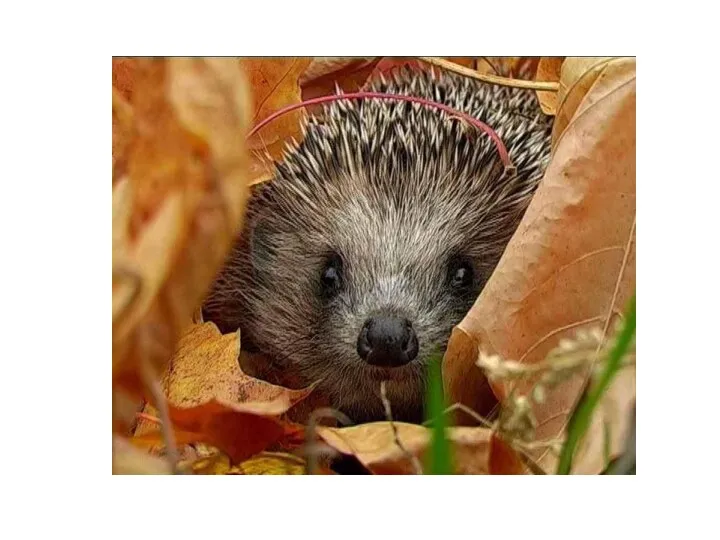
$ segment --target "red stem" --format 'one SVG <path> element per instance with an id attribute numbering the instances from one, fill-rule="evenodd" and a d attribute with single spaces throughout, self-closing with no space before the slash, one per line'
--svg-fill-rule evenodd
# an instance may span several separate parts
<path id="1" fill-rule="evenodd" d="M 417 103 L 441 110 L 453 116 L 459 117 L 487 134 L 495 144 L 499 156 L 506 167 L 512 166 L 507 150 L 502 141 L 495 131 L 485 123 L 463 112 L 454 109 L 446 105 L 419 97 L 375 92 L 357 92 L 345 94 L 318 97 L 284 107 L 263 120 L 250 131 L 248 138 L 253 136 L 262 128 L 277 118 L 291 111 L 317 104 L 342 100 L 364 99 L 368 98 L 387 99 Z"/>

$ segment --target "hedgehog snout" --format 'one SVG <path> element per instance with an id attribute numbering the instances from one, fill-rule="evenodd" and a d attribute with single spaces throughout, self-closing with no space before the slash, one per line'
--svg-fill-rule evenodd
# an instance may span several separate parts
<path id="1" fill-rule="evenodd" d="M 380 367 L 397 367 L 407 364 L 417 357 L 419 346 L 417 336 L 411 322 L 407 319 L 393 316 L 375 316 L 366 320 L 359 334 L 357 344 L 357 351 L 360 357 L 369 364 Z"/>

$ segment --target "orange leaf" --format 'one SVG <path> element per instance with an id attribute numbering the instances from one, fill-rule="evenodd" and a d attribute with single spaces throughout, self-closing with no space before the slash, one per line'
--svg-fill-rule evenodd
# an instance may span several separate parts
<path id="1" fill-rule="evenodd" d="M 126 175 L 113 184 L 113 383 L 135 391 L 140 389 L 139 365 L 146 364 L 160 374 L 168 361 L 177 340 L 190 321 L 231 246 L 242 220 L 247 191 L 245 139 L 250 108 L 245 77 L 234 59 L 173 58 L 169 59 L 133 59 L 132 67 L 121 74 L 114 71 L 113 83 L 122 86 L 128 103 L 116 99 L 128 120 L 118 126 L 124 126 Z M 114 70 L 126 64 L 114 60 Z M 121 92 L 114 86 L 114 97 Z"/>
<path id="2" fill-rule="evenodd" d="M 188 408 L 170 407 L 170 418 L 178 444 L 204 443 L 219 448 L 230 457 L 233 463 L 237 463 L 274 445 L 289 449 L 301 444 L 304 440 L 297 437 L 301 428 L 277 417 L 291 405 L 284 406 L 277 400 L 266 405 L 254 404 L 250 407 L 221 400 L 212 400 L 201 405 Z M 133 444 L 155 450 L 164 446 L 160 430 L 153 430 L 136 435 L 133 439 Z"/>
<path id="3" fill-rule="evenodd" d="M 551 162 L 532 202 L 496 269 L 470 312 L 453 331 L 444 361 L 443 372 L 449 400 L 475 408 L 483 405 L 477 401 L 478 390 L 488 383 L 476 364 L 479 351 L 526 363 L 541 362 L 562 337 L 571 337 L 578 329 L 590 326 L 608 327 L 611 319 L 623 310 L 635 288 L 635 81 L 634 60 L 624 59 L 606 63 L 597 81 L 577 106 L 574 114 L 556 143 Z M 635 394 L 634 370 L 624 370 L 616 379 L 594 419 L 590 434 L 576 456 L 574 472 L 598 473 L 602 468 L 603 424 L 606 420 L 612 429 L 611 452 L 615 456 L 622 448 L 622 435 L 626 430 L 628 411 Z M 544 440 L 560 437 L 585 379 L 584 373 L 560 385 L 534 410 L 539 425 L 535 438 Z M 546 470 L 553 470 L 554 458 L 546 453 L 538 456 Z M 497 384 L 492 387 L 501 400 L 508 395 L 509 385 Z M 515 388 L 521 394 L 529 390 L 525 384 Z M 567 116 L 562 105 L 557 118 Z"/>
<path id="4" fill-rule="evenodd" d="M 560 80 L 560 75 L 564 57 L 542 57 L 538 64 L 535 80 L 539 81 L 556 82 Z M 544 113 L 551 116 L 556 114 L 558 103 L 558 92 L 540 91 L 536 92 L 540 106 Z"/>
<path id="5" fill-rule="evenodd" d="M 180 340 L 163 379 L 163 386 L 171 404 L 181 407 L 192 406 L 208 402 L 214 399 L 235 403 L 238 410 L 259 414 L 279 415 L 287 411 L 291 406 L 305 398 L 312 391 L 312 387 L 298 390 L 292 390 L 250 377 L 242 372 L 238 359 L 240 348 L 240 339 L 239 332 L 223 335 L 212 322 L 192 325 Z"/>
<path id="6" fill-rule="evenodd" d="M 586 99 L 589 92 L 596 82 L 602 85 L 608 81 L 611 87 L 615 84 L 612 76 L 609 82 L 604 75 L 608 73 L 608 69 L 613 73 L 624 72 L 633 76 L 635 71 L 635 60 L 626 58 L 598 57 L 569 57 L 562 64 L 560 76 L 560 85 L 557 97 L 559 108 L 553 127 L 553 147 L 555 147 L 558 140 L 570 121 L 578 112 L 578 108 Z M 606 91 L 599 89 L 593 92 L 593 99 L 601 98 Z"/>
<path id="7" fill-rule="evenodd" d="M 531 79 L 535 72 L 539 61 L 539 57 L 478 57 L 476 70 L 481 73 L 484 73 L 513 78 Z"/>
<path id="8" fill-rule="evenodd" d="M 135 58 L 117 57 L 112 57 L 112 85 L 126 101 L 131 101 L 133 92 L 137 66 Z"/>
<path id="9" fill-rule="evenodd" d="M 272 444 L 284 444 L 290 447 L 303 441 L 296 426 L 279 417 L 310 394 L 312 387 L 299 390 L 292 390 L 249 377 L 241 371 L 238 361 L 240 346 L 239 333 L 222 335 L 214 324 L 210 322 L 192 326 L 181 339 L 163 378 L 163 388 L 170 403 L 170 416 L 179 444 L 201 442 L 215 446 L 226 452 L 235 463 L 265 449 Z M 144 420 L 137 427 L 134 443 L 151 447 L 162 445 L 162 439 L 156 425 Z M 148 406 L 145 412 L 156 417 L 154 409 Z"/>
<path id="10" fill-rule="evenodd" d="M 339 452 L 355 456 L 362 465 L 375 474 L 416 474 L 416 464 L 422 464 L 431 441 L 431 430 L 422 426 L 398 422 L 394 423 L 402 448 L 398 445 L 390 422 L 377 422 L 344 428 L 317 427 L 318 435 L 329 445 Z M 453 458 L 457 474 L 489 474 L 489 464 L 491 431 L 485 428 L 453 427 L 447 431 L 453 450 Z"/>
<path id="11" fill-rule="evenodd" d="M 301 102 L 301 94 L 299 79 L 313 60 L 308 57 L 284 57 L 280 58 L 242 58 L 240 62 L 249 79 L 254 102 L 252 124 L 257 124 L 275 112 L 288 105 Z M 277 118 L 254 135 L 247 143 L 253 155 L 250 167 L 250 179 L 253 183 L 271 176 L 273 169 L 272 162 L 280 158 L 287 143 L 291 142 L 291 138 L 301 139 L 300 123 L 305 113 L 300 109 Z"/>
<path id="12" fill-rule="evenodd" d="M 500 438 L 496 434 L 492 434 L 490 441 L 489 458 L 489 470 L 492 475 L 516 475 L 525 474 L 526 469 L 517 453 L 511 448 Z"/>

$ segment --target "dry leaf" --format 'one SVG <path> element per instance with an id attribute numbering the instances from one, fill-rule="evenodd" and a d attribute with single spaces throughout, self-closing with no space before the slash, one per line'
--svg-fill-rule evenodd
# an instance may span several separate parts
<path id="1" fill-rule="evenodd" d="M 220 452 L 215 452 L 208 456 L 198 458 L 186 466 L 196 475 L 304 475 L 306 471 L 306 462 L 301 458 L 292 454 L 277 452 L 262 452 L 232 467 L 229 456 Z M 334 474 L 326 469 L 318 470 L 318 474 Z"/>
<path id="2" fill-rule="evenodd" d="M 253 110 L 252 125 L 256 125 L 284 107 L 301 101 L 301 93 L 299 79 L 313 60 L 309 57 L 282 57 L 280 58 L 242 58 L 240 62 L 249 79 L 254 103 Z M 300 124 L 305 112 L 301 109 L 281 116 L 263 128 L 248 141 L 248 146 L 252 153 L 250 168 L 250 181 L 254 183 L 272 175 L 273 167 L 272 162 L 281 157 L 286 145 L 293 137 L 299 141 L 301 134 Z"/>
<path id="3" fill-rule="evenodd" d="M 394 422 L 402 448 L 397 443 L 390 422 L 377 422 L 344 428 L 317 427 L 318 434 L 326 443 L 339 452 L 355 456 L 362 465 L 375 474 L 416 474 L 412 456 L 423 462 L 431 440 L 431 430 L 423 426 L 398 422 Z M 452 446 L 453 458 L 457 474 L 489 474 L 489 467 L 491 431 L 485 428 L 463 427 L 453 427 L 448 430 L 447 434 Z"/>
<path id="4" fill-rule="evenodd" d="M 292 407 L 310 394 L 312 387 L 299 390 L 291 390 L 249 377 L 241 371 L 238 361 L 240 346 L 239 333 L 222 335 L 212 322 L 192 326 L 180 340 L 163 378 L 163 390 L 170 404 L 170 417 L 179 444 L 202 442 L 224 450 L 235 463 L 267 448 L 273 443 L 292 447 L 302 442 L 297 425 L 280 418 Z M 143 419 L 136 429 L 134 443 L 155 450 L 162 447 L 163 441 L 155 423 Z M 144 412 L 154 418 L 158 414 L 149 405 Z"/>
<path id="5" fill-rule="evenodd" d="M 484 405 L 477 400 L 478 390 L 488 383 L 475 365 L 479 350 L 505 358 L 530 363 L 541 361 L 558 342 L 582 327 L 608 324 L 608 317 L 622 312 L 635 287 L 635 68 L 623 63 L 608 63 L 601 77 L 602 83 L 592 87 L 558 141 L 546 174 L 524 218 L 487 285 L 466 317 L 453 331 L 442 369 L 449 399 L 476 409 Z M 621 436 L 626 430 L 629 406 L 635 394 L 634 371 L 625 369 L 616 380 L 594 421 L 591 432 L 576 458 L 574 472 L 598 473 L 602 468 L 602 421 L 608 420 L 612 428 L 611 454 L 616 455 L 621 449 Z M 560 436 L 585 378 L 578 376 L 562 384 L 548 395 L 546 402 L 535 411 L 538 422 L 537 439 L 550 439 Z M 554 470 L 554 458 L 545 452 L 543 464 L 548 471 Z M 501 399 L 507 396 L 508 386 L 500 384 L 493 388 Z M 529 389 L 518 386 L 520 393 Z"/>
<path id="6" fill-rule="evenodd" d="M 279 415 L 284 413 L 293 405 L 309 395 L 313 387 L 292 390 L 250 377 L 241 370 L 238 358 L 240 347 L 240 332 L 222 335 L 212 321 L 200 324 L 192 325 L 179 341 L 173 356 L 166 369 L 162 382 L 163 389 L 170 403 L 178 407 L 186 407 L 198 405 L 214 400 L 236 403 L 239 410 L 260 414 Z"/>
<path id="7" fill-rule="evenodd" d="M 237 363 L 240 341 L 237 333 L 222 335 L 213 323 L 205 323 L 192 327 L 181 339 L 163 380 L 163 387 L 170 403 L 183 407 L 197 405 L 215 398 L 232 401 L 239 400 L 240 388 L 245 381 Z"/>
<path id="8" fill-rule="evenodd" d="M 488 467 L 490 474 L 497 475 L 518 475 L 526 473 L 526 469 L 517 453 L 504 441 L 495 434 L 492 434 L 490 441 L 489 455 L 488 460 Z"/>
<path id="9" fill-rule="evenodd" d="M 603 79 L 610 78 L 609 85 L 613 87 L 613 79 L 617 76 L 635 75 L 635 58 L 594 57 L 568 57 L 563 63 L 561 69 L 559 90 L 557 94 L 558 109 L 553 128 L 552 144 L 554 149 L 562 134 L 573 117 L 577 115 L 580 104 L 585 101 L 590 91 L 597 82 L 603 85 Z M 605 92 L 599 91 L 593 91 L 594 99 L 601 99 Z"/>
<path id="10" fill-rule="evenodd" d="M 256 475 L 302 475 L 306 474 L 307 466 L 306 462 L 301 458 L 291 454 L 276 452 L 263 452 L 243 462 L 231 470 L 229 474 Z M 330 475 L 334 473 L 325 468 L 318 468 L 314 474 Z"/>
<path id="11" fill-rule="evenodd" d="M 449 61 L 462 66 L 469 68 L 474 68 L 477 60 L 473 57 L 444 57 L 445 60 Z"/>
<path id="12" fill-rule="evenodd" d="M 245 139 L 250 106 L 246 81 L 235 59 L 172 58 L 168 59 L 137 59 L 133 60 L 132 81 L 125 85 L 132 109 L 132 128 L 127 146 L 127 177 L 115 183 L 113 196 L 113 383 L 136 391 L 140 386 L 139 365 L 144 364 L 161 373 L 170 357 L 176 341 L 187 326 L 227 253 L 241 224 L 247 190 Z"/>
<path id="13" fill-rule="evenodd" d="M 475 69 L 479 72 L 507 77 L 511 78 L 532 79 L 540 59 L 537 57 L 477 57 Z"/>
<path id="14" fill-rule="evenodd" d="M 538 63 L 535 80 L 547 82 L 558 82 L 560 79 L 561 68 L 565 57 L 542 57 Z M 558 103 L 558 92 L 541 91 L 536 92 L 541 109 L 546 114 L 552 116 L 556 114 Z"/>
<path id="15" fill-rule="evenodd" d="M 170 407 L 170 418 L 177 445 L 185 445 L 203 443 L 218 448 L 228 455 L 233 463 L 238 463 L 260 452 L 274 447 L 290 450 L 299 447 L 304 441 L 303 426 L 288 422 L 279 417 L 292 405 L 279 398 L 270 402 L 245 405 L 221 400 L 213 400 L 198 406 L 187 408 Z M 134 445 L 155 453 L 162 451 L 164 444 L 162 434 L 158 429 L 151 430 L 144 425 L 141 433 L 135 435 L 131 440 Z"/>

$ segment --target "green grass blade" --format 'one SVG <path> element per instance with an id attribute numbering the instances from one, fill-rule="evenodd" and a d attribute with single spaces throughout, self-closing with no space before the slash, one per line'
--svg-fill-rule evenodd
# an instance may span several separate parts
<path id="1" fill-rule="evenodd" d="M 567 430 L 567 439 L 563 446 L 558 464 L 557 474 L 570 474 L 573 457 L 577 447 L 589 428 L 593 414 L 602 397 L 610 385 L 613 379 L 622 367 L 622 360 L 628 350 L 634 336 L 636 327 L 636 306 L 635 295 L 632 296 L 621 331 L 613 348 L 609 354 L 603 370 L 596 381 L 587 387 L 583 394 L 568 423 Z"/>
<path id="2" fill-rule="evenodd" d="M 429 474 L 443 475 L 452 474 L 453 470 L 450 445 L 447 435 L 447 417 L 444 413 L 446 407 L 443 388 L 441 368 L 442 362 L 442 356 L 437 356 L 429 361 L 429 371 L 427 397 L 426 402 L 428 419 L 432 421 L 432 433 L 430 451 L 428 455 L 428 464 L 426 468 Z"/>

